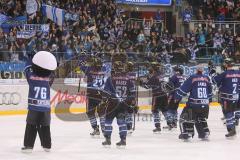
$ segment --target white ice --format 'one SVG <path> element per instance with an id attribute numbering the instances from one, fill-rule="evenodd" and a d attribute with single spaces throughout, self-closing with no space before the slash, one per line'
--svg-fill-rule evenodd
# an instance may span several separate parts
<path id="1" fill-rule="evenodd" d="M 115 143 L 119 140 L 118 133 L 118 129 L 115 123 L 112 138 L 112 144 L 111 148 L 103 148 L 101 143 L 104 139 L 102 137 L 98 139 L 94 139 L 89 136 L 90 128 L 89 122 L 64 122 L 53 116 L 51 128 L 52 132 L 52 141 L 53 145 L 50 153 L 44 152 L 40 146 L 38 137 L 32 154 L 25 154 L 21 153 L 20 149 L 22 146 L 25 127 L 25 116 L 6 116 L 0 117 L 1 130 L 0 131 L 0 159 L 3 160 L 56 160 L 152 160 L 156 159 L 165 160 L 225 160 L 230 159 L 237 160 L 240 156 L 240 141 L 238 136 L 232 140 L 227 140 L 224 135 L 226 134 L 226 128 L 220 119 L 222 115 L 220 108 L 211 108 L 208 122 L 211 131 L 210 140 L 208 141 L 201 141 L 197 138 L 197 134 L 190 142 L 183 142 L 178 139 L 179 131 L 178 129 L 171 131 L 164 130 L 161 134 L 152 134 L 153 125 L 153 121 L 137 121 L 136 130 L 131 137 L 127 137 L 127 147 L 124 149 L 117 149 Z"/>

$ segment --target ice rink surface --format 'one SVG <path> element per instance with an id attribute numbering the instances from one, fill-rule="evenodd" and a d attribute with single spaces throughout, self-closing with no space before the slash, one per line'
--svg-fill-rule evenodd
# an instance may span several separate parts
<path id="1" fill-rule="evenodd" d="M 37 139 L 33 153 L 29 154 L 23 154 L 20 150 L 22 146 L 25 127 L 25 116 L 6 116 L 0 117 L 1 128 L 0 133 L 0 159 L 3 160 L 152 160 L 156 159 L 163 160 L 226 160 L 230 159 L 237 160 L 240 156 L 240 138 L 236 137 L 235 139 L 229 140 L 225 139 L 226 129 L 221 120 L 222 114 L 220 108 L 211 108 L 208 122 L 211 133 L 209 141 L 202 141 L 197 138 L 197 134 L 190 142 L 184 142 L 178 139 L 179 129 L 176 129 L 171 131 L 163 130 L 161 134 L 152 134 L 153 122 L 148 119 L 148 121 L 142 121 L 142 118 L 137 119 L 136 126 L 136 130 L 133 135 L 127 138 L 127 147 L 124 149 L 117 149 L 115 143 L 119 140 L 118 129 L 114 121 L 114 131 L 112 137 L 112 144 L 111 148 L 103 148 L 101 144 L 104 139 L 101 137 L 97 139 L 91 138 L 88 133 L 91 131 L 89 122 L 65 122 L 60 120 L 54 116 L 52 118 L 52 126 L 51 124 L 53 146 L 51 152 L 49 153 L 44 152 L 40 146 L 39 138 L 37 136 Z M 237 128 L 238 133 L 240 128 Z"/>

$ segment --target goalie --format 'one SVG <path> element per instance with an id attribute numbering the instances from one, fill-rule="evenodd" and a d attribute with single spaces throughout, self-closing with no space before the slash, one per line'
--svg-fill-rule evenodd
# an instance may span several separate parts
<path id="1" fill-rule="evenodd" d="M 198 137 L 203 140 L 207 139 L 210 133 L 207 122 L 207 120 L 209 112 L 209 102 L 211 102 L 212 98 L 212 89 L 211 82 L 208 76 L 203 75 L 203 66 L 199 65 L 198 67 L 197 65 L 197 73 L 189 77 L 177 91 L 176 94 L 175 98 L 175 102 L 179 102 L 182 98 L 182 97 L 187 95 L 187 93 L 190 93 L 186 106 L 183 110 L 180 116 L 180 122 L 179 120 L 181 134 L 179 135 L 179 139 L 187 140 L 192 137 L 194 136 L 194 124 L 196 128 L 198 133 Z"/>

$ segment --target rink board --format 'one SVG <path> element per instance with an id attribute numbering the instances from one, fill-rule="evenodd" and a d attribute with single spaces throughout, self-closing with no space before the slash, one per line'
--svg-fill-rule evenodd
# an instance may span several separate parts
<path id="1" fill-rule="evenodd" d="M 86 93 L 85 88 L 86 86 L 85 82 L 81 82 L 80 92 L 78 92 L 79 79 L 57 79 L 52 87 L 51 92 L 51 101 L 52 113 L 69 113 L 67 112 L 76 113 L 82 113 L 86 112 Z M 5 80 L 1 79 L 0 82 L 1 87 L 0 96 L 0 115 L 21 115 L 27 113 L 28 91 L 28 86 L 26 80 L 22 79 L 16 80 L 11 79 Z M 140 108 L 140 112 L 149 112 L 151 107 L 151 91 L 147 90 L 143 88 L 139 87 L 139 92 L 145 95 L 141 95 L 138 97 L 145 97 L 143 98 L 138 98 L 138 104 Z M 215 102 L 209 106 L 219 106 L 219 104 Z M 179 108 L 180 107 L 184 107 L 184 104 L 180 104 Z"/>

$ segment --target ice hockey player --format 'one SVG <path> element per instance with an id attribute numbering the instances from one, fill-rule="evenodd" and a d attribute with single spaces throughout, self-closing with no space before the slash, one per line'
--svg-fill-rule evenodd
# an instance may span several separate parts
<path id="1" fill-rule="evenodd" d="M 233 67 L 233 61 L 230 59 L 226 59 L 225 62 L 226 71 L 218 75 L 214 76 L 213 75 L 212 81 L 219 87 L 221 104 L 223 107 L 224 112 L 226 120 L 226 125 L 228 133 L 225 135 L 228 139 L 228 137 L 232 137 L 236 135 L 236 131 L 235 126 L 236 125 L 235 121 L 235 117 L 234 113 L 238 107 L 239 96 L 240 74 L 239 70 L 234 70 Z"/>
<path id="2" fill-rule="evenodd" d="M 173 68 L 174 72 L 174 74 L 171 78 L 170 76 L 169 83 L 167 84 L 171 85 L 171 89 L 169 94 L 168 97 L 168 107 L 167 116 L 168 114 L 167 122 L 169 129 L 178 127 L 177 126 L 178 116 L 177 108 L 178 110 L 179 102 L 175 102 L 175 95 L 177 90 L 181 85 L 184 82 L 185 78 L 183 75 L 183 69 L 177 66 Z"/>
<path id="3" fill-rule="evenodd" d="M 79 61 L 81 70 L 83 71 L 87 78 L 87 115 L 90 121 L 91 127 L 93 128 L 93 132 L 90 133 L 91 136 L 95 137 L 100 135 L 99 127 L 97 121 L 96 115 L 95 114 L 97 109 L 98 115 L 100 118 L 100 122 L 102 133 L 104 133 L 105 109 L 102 107 L 101 103 L 102 99 L 101 94 L 101 90 L 103 90 L 106 79 L 107 79 L 106 74 L 103 70 L 102 63 L 101 59 L 97 57 L 92 57 L 90 58 L 86 56 L 82 56 L 80 60 Z M 101 106 L 100 108 L 97 107 Z"/>
<path id="4" fill-rule="evenodd" d="M 152 89 L 152 113 L 154 121 L 155 128 L 152 132 L 157 133 L 161 131 L 160 119 L 160 115 L 159 111 L 161 111 L 166 119 L 167 119 L 167 112 L 168 100 L 167 93 L 163 88 L 163 87 L 166 83 L 164 79 L 163 68 L 158 62 L 152 62 L 151 67 L 149 71 L 149 76 L 147 81 L 145 82 L 140 82 L 140 85 L 145 88 L 148 89 Z"/>
<path id="5" fill-rule="evenodd" d="M 179 135 L 179 139 L 187 140 L 192 137 L 194 136 L 194 124 L 195 126 L 198 134 L 198 138 L 204 140 L 208 139 L 210 132 L 208 127 L 207 120 L 209 112 L 209 104 L 212 100 L 212 89 L 211 82 L 209 77 L 205 75 L 203 75 L 203 70 L 204 68 L 201 64 L 197 66 L 197 73 L 190 76 L 181 86 L 177 91 L 175 96 L 176 100 L 174 101 L 179 102 L 183 96 L 185 96 L 189 93 L 190 93 L 186 106 L 181 113 L 179 122 L 180 124 L 180 128 L 181 134 Z"/>
<path id="6" fill-rule="evenodd" d="M 113 63 L 113 68 L 111 77 L 108 78 L 105 85 L 105 91 L 110 95 L 106 98 L 108 99 L 108 103 L 106 111 L 105 128 L 105 141 L 101 144 L 104 146 L 109 146 L 111 145 L 112 123 L 115 117 L 117 119 L 117 123 L 119 127 L 120 142 L 116 143 L 117 147 L 125 147 L 126 145 L 127 126 L 125 118 L 126 118 L 127 111 L 129 106 L 135 106 L 135 102 L 134 99 L 135 95 L 134 89 L 134 85 L 127 75 L 127 72 L 126 72 L 124 63 L 120 61 L 117 61 Z"/>
<path id="7" fill-rule="evenodd" d="M 136 114 L 138 112 L 138 108 L 137 104 L 135 105 L 137 106 L 134 106 L 128 107 L 128 113 L 126 119 L 127 125 L 128 135 L 132 134 L 133 130 L 133 122 L 134 118 L 132 117 L 136 116 L 132 114 Z M 137 76 L 136 72 L 134 72 L 134 66 L 133 62 L 130 62 L 130 60 L 127 64 L 127 71 L 129 79 L 131 80 L 134 85 L 134 88 L 133 88 L 135 92 L 131 92 L 136 96 L 134 98 L 136 103 L 137 103 L 137 93 L 136 86 L 137 88 L 136 84 Z"/>
<path id="8" fill-rule="evenodd" d="M 57 67 L 57 62 L 55 57 L 51 53 L 44 51 L 40 51 L 35 54 L 32 60 L 27 63 L 24 70 L 27 81 L 29 85 L 28 104 L 28 108 L 27 121 L 24 138 L 24 147 L 22 148 L 22 152 L 27 153 L 31 153 L 33 149 L 37 133 L 38 132 L 42 146 L 45 151 L 49 152 L 51 148 L 51 144 L 50 121 L 50 87 L 53 82 L 53 72 Z"/>

